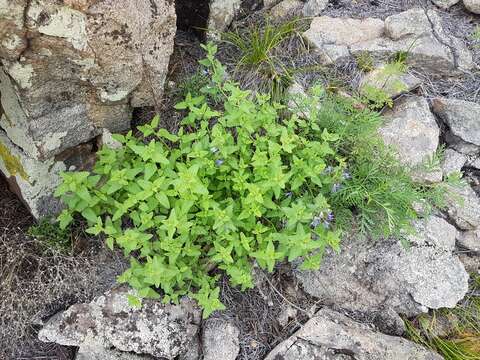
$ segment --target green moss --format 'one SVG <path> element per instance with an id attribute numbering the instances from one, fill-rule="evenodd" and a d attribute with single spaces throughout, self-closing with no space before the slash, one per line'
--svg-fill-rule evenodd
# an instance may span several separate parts
<path id="1" fill-rule="evenodd" d="M 25 171 L 21 163 L 19 158 L 11 154 L 7 147 L 4 144 L 0 143 L 0 158 L 3 162 L 8 172 L 13 176 L 20 175 L 24 180 L 28 181 L 28 175 Z"/>

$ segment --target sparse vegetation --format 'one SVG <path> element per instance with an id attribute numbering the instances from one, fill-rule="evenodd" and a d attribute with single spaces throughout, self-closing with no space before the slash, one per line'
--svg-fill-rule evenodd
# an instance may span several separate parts
<path id="1" fill-rule="evenodd" d="M 472 287 L 470 296 L 463 300 L 459 306 L 453 309 L 447 309 L 435 310 L 429 315 L 422 315 L 412 321 L 406 320 L 407 333 L 410 339 L 431 349 L 437 352 L 447 360 L 476 360 L 480 359 L 480 299 L 476 292 L 480 287 L 480 278 L 477 274 L 472 274 Z"/>

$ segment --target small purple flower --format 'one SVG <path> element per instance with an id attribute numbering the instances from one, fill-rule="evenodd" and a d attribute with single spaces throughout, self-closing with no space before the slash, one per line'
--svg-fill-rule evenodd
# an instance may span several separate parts
<path id="1" fill-rule="evenodd" d="M 218 148 L 216 147 L 211 147 L 210 150 L 211 153 L 215 153 L 218 152 Z"/>
<path id="2" fill-rule="evenodd" d="M 215 165 L 219 167 L 220 166 L 224 163 L 224 160 L 222 159 L 218 159 L 215 161 Z"/>
<path id="3" fill-rule="evenodd" d="M 335 183 L 332 187 L 332 188 L 331 192 L 334 193 L 338 192 L 342 187 L 343 186 L 339 183 Z"/>
<path id="4" fill-rule="evenodd" d="M 320 225 L 321 221 L 322 220 L 320 216 L 314 216 L 312 220 L 310 225 L 312 228 L 316 228 Z"/>
<path id="5" fill-rule="evenodd" d="M 333 172 L 333 168 L 332 166 L 328 166 L 324 169 L 323 173 L 326 174 L 331 174 Z"/>
<path id="6" fill-rule="evenodd" d="M 326 221 L 331 222 L 334 220 L 334 216 L 333 212 L 330 212 L 327 214 Z"/>
<path id="7" fill-rule="evenodd" d="M 342 175 L 343 180 L 348 180 L 352 178 L 352 177 L 349 171 L 347 170 L 345 170 Z"/>
<path id="8" fill-rule="evenodd" d="M 291 192 L 286 192 L 285 195 L 285 197 L 289 198 L 290 197 L 294 194 Z"/>

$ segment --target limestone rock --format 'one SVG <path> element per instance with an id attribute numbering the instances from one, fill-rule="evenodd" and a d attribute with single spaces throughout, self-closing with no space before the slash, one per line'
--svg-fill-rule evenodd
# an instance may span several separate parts
<path id="1" fill-rule="evenodd" d="M 235 360 L 240 350 L 239 343 L 239 330 L 231 322 L 220 319 L 211 319 L 206 321 L 203 327 L 203 353 L 204 355 L 203 360 L 215 360 L 219 359 L 226 360 Z"/>
<path id="2" fill-rule="evenodd" d="M 387 318 L 393 318 L 387 311 L 413 316 L 431 309 L 446 307 L 452 308 L 462 299 L 468 290 L 468 275 L 460 261 L 453 255 L 451 250 L 455 237 L 455 228 L 442 219 L 438 218 L 415 224 L 418 231 L 414 238 L 410 238 L 410 245 L 407 250 L 396 239 L 369 241 L 352 236 L 343 240 L 341 253 L 326 252 L 321 269 L 314 271 L 300 271 L 295 273 L 307 293 L 322 300 L 326 304 L 339 308 L 371 314 L 382 311 Z"/>
<path id="3" fill-rule="evenodd" d="M 478 115 L 480 112 L 480 105 L 475 103 L 456 99 L 436 98 L 432 100 L 433 111 L 438 116 L 448 125 L 452 134 L 463 141 L 476 146 L 480 148 L 480 121 L 478 121 Z"/>
<path id="4" fill-rule="evenodd" d="M 200 312 L 191 300 L 185 299 L 178 305 L 162 304 L 158 301 L 150 300 L 144 300 L 141 309 L 132 308 L 128 303 L 127 295 L 132 291 L 125 287 L 120 287 L 110 291 L 88 304 L 77 304 L 51 318 L 39 333 L 39 339 L 46 342 L 55 342 L 62 345 L 92 348 L 102 347 L 107 349 L 114 348 L 121 351 L 143 354 L 172 359 L 188 351 L 188 346 L 197 333 L 200 320 Z"/>
<path id="5" fill-rule="evenodd" d="M 441 356 L 422 347 L 404 338 L 386 335 L 376 331 L 367 325 L 357 322 L 338 312 L 326 308 L 322 309 L 299 330 L 286 340 L 279 344 L 264 360 L 279 360 L 336 359 L 388 360 L 406 359 L 425 360 L 442 360 Z"/>
<path id="6" fill-rule="evenodd" d="M 451 174 L 456 172 L 460 172 L 463 167 L 467 161 L 467 157 L 463 154 L 449 148 L 445 150 L 444 158 L 442 162 L 442 169 L 444 177 L 446 177 Z"/>
<path id="7" fill-rule="evenodd" d="M 463 230 L 473 230 L 480 227 L 480 199 L 468 184 L 460 187 L 456 187 L 450 186 L 446 196 L 447 204 L 447 211 L 450 218 L 456 225 L 459 228 Z"/>
<path id="8" fill-rule="evenodd" d="M 303 35 L 319 52 L 325 64 L 332 63 L 363 54 L 368 54 L 378 64 L 384 63 L 394 55 L 400 52 L 408 52 L 407 63 L 410 67 L 428 74 L 433 77 L 452 76 L 461 71 L 470 69 L 474 67 L 471 53 L 463 42 L 444 31 L 441 24 L 441 17 L 434 11 L 416 8 L 390 16 L 384 21 L 379 19 L 369 18 L 359 20 L 350 18 L 335 18 L 324 16 L 315 18 L 310 27 Z"/>
<path id="9" fill-rule="evenodd" d="M 305 4 L 302 11 L 303 16 L 308 17 L 318 16 L 327 6 L 329 2 L 329 0 L 308 0 Z"/>
<path id="10" fill-rule="evenodd" d="M 303 4 L 300 0 L 284 0 L 279 3 L 271 8 L 270 15 L 275 19 L 282 19 L 300 14 Z"/>
<path id="11" fill-rule="evenodd" d="M 40 217 L 59 210 L 60 206 L 58 202 L 53 196 L 54 191 L 61 181 L 59 173 L 66 170 L 65 164 L 52 159 L 48 161 L 40 161 L 26 155 L 23 151 L 10 141 L 5 132 L 0 129 L 0 172 L 6 175 L 11 188 L 19 195 L 30 209 L 32 213 L 35 217 Z"/>
<path id="12" fill-rule="evenodd" d="M 460 2 L 460 0 L 432 0 L 433 3 L 437 6 L 442 9 L 447 10 L 454 5 Z"/>
<path id="13" fill-rule="evenodd" d="M 395 106 L 384 114 L 386 121 L 380 130 L 380 134 L 387 145 L 391 145 L 398 151 L 399 159 L 401 162 L 413 168 L 417 168 L 414 172 L 415 178 L 429 182 L 437 182 L 442 180 L 441 170 L 437 171 L 427 172 L 420 168 L 424 162 L 433 156 L 439 144 L 440 131 L 427 102 L 424 98 L 414 96 L 404 98 L 396 102 Z"/>
<path id="14" fill-rule="evenodd" d="M 169 0 L 82 0 L 34 0 L 30 1 L 14 0 L 0 0 L 0 127 L 4 130 L 12 145 L 22 150 L 24 157 L 45 163 L 46 168 L 66 151 L 90 141 L 101 134 L 103 127 L 115 133 L 129 128 L 133 107 L 152 105 L 161 97 L 176 29 L 175 3 Z M 42 182 L 34 173 L 29 173 L 31 183 Z M 31 195 L 25 193 L 24 200 L 33 209 L 36 205 L 30 202 Z M 7 172 L 5 175 L 20 183 L 19 177 Z M 17 151 L 10 146 L 9 152 Z M 45 192 L 42 196 L 52 196 Z"/>
<path id="15" fill-rule="evenodd" d="M 130 353 L 98 347 L 92 348 L 83 346 L 79 348 L 79 349 L 76 355 L 75 360 L 153 360 L 152 356 L 139 355 L 134 353 Z"/>
<path id="16" fill-rule="evenodd" d="M 232 21 L 240 9 L 241 4 L 243 0 L 213 0 L 210 4 L 210 10 L 208 24 L 208 30 L 215 32 L 221 32 L 225 31 Z"/>
<path id="17" fill-rule="evenodd" d="M 382 66 L 373 70 L 364 76 L 359 85 L 360 92 L 364 91 L 366 86 L 370 86 L 384 91 L 389 97 L 394 98 L 404 93 L 411 91 L 421 85 L 421 80 L 410 73 L 391 74 L 386 71 L 385 66 Z"/>
<path id="18" fill-rule="evenodd" d="M 465 8 L 471 12 L 476 14 L 480 14 L 480 1 L 478 0 L 463 0 L 463 1 Z"/>
<path id="19" fill-rule="evenodd" d="M 474 252 L 480 253 L 480 229 L 476 229 L 476 230 L 464 232 L 461 232 L 457 238 L 457 240 L 458 244 L 462 246 L 462 247 Z"/>

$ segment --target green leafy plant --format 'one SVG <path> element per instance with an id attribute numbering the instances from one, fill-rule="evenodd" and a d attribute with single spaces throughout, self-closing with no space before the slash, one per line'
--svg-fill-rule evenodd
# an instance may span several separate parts
<path id="1" fill-rule="evenodd" d="M 375 67 L 373 58 L 368 52 L 364 51 L 358 54 L 355 58 L 357 65 L 360 70 L 364 72 L 368 72 L 373 71 Z"/>
<path id="2" fill-rule="evenodd" d="M 28 230 L 28 235 L 38 240 L 40 244 L 46 248 L 52 248 L 60 251 L 66 253 L 70 251 L 72 247 L 71 231 L 70 227 L 60 227 L 58 223 L 54 219 L 48 218 L 44 218 L 37 223 L 31 226 Z"/>
<path id="3" fill-rule="evenodd" d="M 380 229 L 382 234 L 389 236 L 415 217 L 411 204 L 425 195 L 411 181 L 406 171 L 385 148 L 376 134 L 381 120 L 379 115 L 368 110 L 357 110 L 350 101 L 327 94 L 320 85 L 313 88 L 311 96 L 300 99 L 300 108 L 290 113 L 268 96 L 240 89 L 236 83 L 226 79 L 225 69 L 215 57 L 216 46 L 206 45 L 207 57 L 200 62 L 209 72 L 211 82 L 202 88 L 200 96 L 187 95 L 175 108 L 185 114 L 180 130 L 175 135 L 159 127 L 159 117 L 139 128 L 145 139 L 135 138 L 131 133 L 114 136 L 123 146 L 119 149 L 102 148 L 93 172 L 63 173 L 63 182 L 55 192 L 67 206 L 58 219 L 65 228 L 75 216 L 82 216 L 89 224 L 88 233 L 105 236 L 107 246 L 120 248 L 130 260 L 130 267 L 119 279 L 138 291 L 129 300 L 134 307 L 142 304 L 139 298 L 162 298 L 164 302 L 177 301 L 183 294 L 195 298 L 203 308 L 205 317 L 224 306 L 219 300 L 218 269 L 225 272 L 232 284 L 244 290 L 252 287 L 252 264 L 257 263 L 261 268 L 271 272 L 279 261 L 297 262 L 302 270 L 319 268 L 324 250 L 328 247 L 338 251 L 342 226 L 348 229 L 356 216 L 360 216 L 364 231 Z"/>

